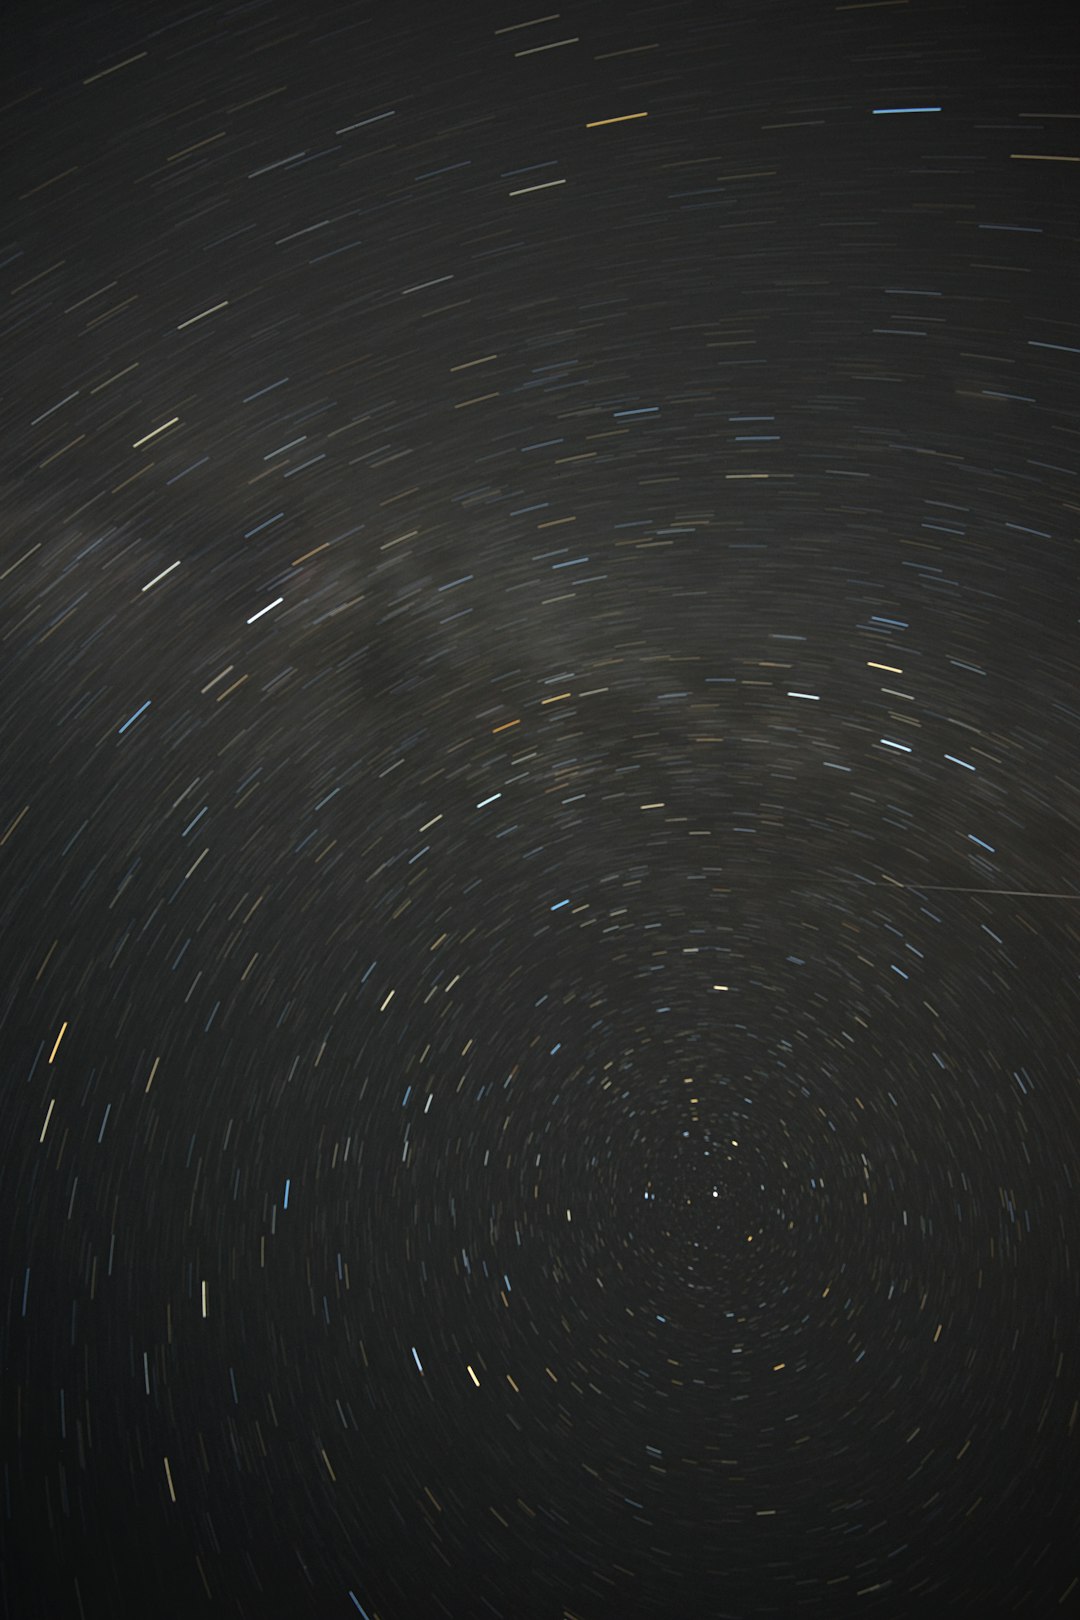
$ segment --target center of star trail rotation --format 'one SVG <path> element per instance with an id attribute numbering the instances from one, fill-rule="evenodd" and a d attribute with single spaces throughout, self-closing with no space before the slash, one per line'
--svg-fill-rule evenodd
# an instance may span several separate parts
<path id="1" fill-rule="evenodd" d="M 566 10 L 261 3 L 16 8 L 0 109 L 7 197 L 0 251 L 0 899 L 4 1221 L 0 1331 L 0 1620 L 330 1620 L 685 1620 L 1080 1613 L 1078 963 L 1080 828 L 1076 51 L 1048 14 L 876 4 L 615 6 L 583 0 Z"/>

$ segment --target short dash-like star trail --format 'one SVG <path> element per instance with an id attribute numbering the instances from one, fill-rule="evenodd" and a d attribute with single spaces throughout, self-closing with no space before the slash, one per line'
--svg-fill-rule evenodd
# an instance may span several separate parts
<path id="1" fill-rule="evenodd" d="M 562 0 L 559 14 L 498 2 L 16 0 L 5 15 L 0 117 L 0 951 L 0 1620 L 889 1620 L 1080 1615 L 1080 57 L 1064 9 L 902 0 Z"/>

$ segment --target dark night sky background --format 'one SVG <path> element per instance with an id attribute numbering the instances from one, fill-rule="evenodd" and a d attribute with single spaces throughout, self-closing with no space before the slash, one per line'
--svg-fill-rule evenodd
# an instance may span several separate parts
<path id="1" fill-rule="evenodd" d="M 625 1620 L 1080 1613 L 1080 656 L 1079 53 L 1049 9 L 880 0 L 875 4 L 558 0 L 570 8 L 269 3 L 28 9 L 6 20 L 0 248 L 0 851 L 3 1236 L 0 1257 L 0 1618 L 7 1619 Z"/>

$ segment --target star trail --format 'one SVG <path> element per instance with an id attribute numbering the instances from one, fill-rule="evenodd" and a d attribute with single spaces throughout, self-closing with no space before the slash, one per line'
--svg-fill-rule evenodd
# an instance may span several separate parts
<path id="1" fill-rule="evenodd" d="M 1048 10 L 937 5 L 575 0 L 570 9 L 272 0 L 183 8 L 108 3 L 17 8 L 7 23 L 0 237 L 0 763 L 2 1149 L 0 1619 L 707 1620 L 1080 1614 L 1080 370 L 1077 51 Z"/>

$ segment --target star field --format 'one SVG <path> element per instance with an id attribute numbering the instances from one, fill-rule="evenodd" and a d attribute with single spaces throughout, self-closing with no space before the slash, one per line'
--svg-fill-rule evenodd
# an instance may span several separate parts
<path id="1" fill-rule="evenodd" d="M 570 10 L 258 1 L 252 5 L 61 7 L 16 14 L 2 104 L 0 718 L 4 1228 L 0 1264 L 0 1618 L 7 1619 L 627 1620 L 1080 1613 L 1080 994 L 1080 394 L 1077 244 L 1080 127 L 1074 42 L 1040 8 L 575 1 Z"/>

